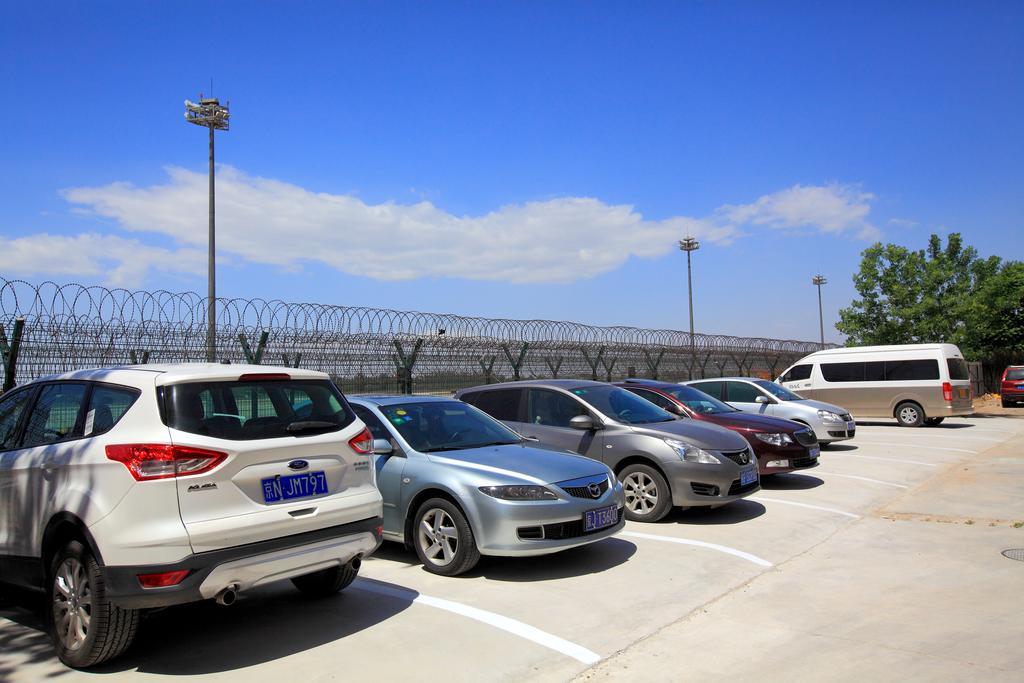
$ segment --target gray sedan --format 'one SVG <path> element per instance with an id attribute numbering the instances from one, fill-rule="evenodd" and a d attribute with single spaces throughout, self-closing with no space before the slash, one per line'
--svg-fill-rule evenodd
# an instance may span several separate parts
<path id="1" fill-rule="evenodd" d="M 393 397 L 348 397 L 352 408 L 373 433 L 378 486 L 384 501 L 384 538 L 412 546 L 428 571 L 450 577 L 470 570 L 482 555 L 521 556 L 546 554 L 601 540 L 619 532 L 624 526 L 624 491 L 609 468 L 592 460 L 526 440 L 494 419 L 464 402 L 434 397 L 397 396 Z"/>

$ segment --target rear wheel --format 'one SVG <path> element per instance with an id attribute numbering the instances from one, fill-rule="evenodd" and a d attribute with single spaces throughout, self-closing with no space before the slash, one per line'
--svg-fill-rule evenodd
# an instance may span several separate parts
<path id="1" fill-rule="evenodd" d="M 291 578 L 293 585 L 301 592 L 311 597 L 323 598 L 333 595 L 344 589 L 354 581 L 358 574 L 358 567 L 353 567 L 351 563 L 339 567 L 335 567 L 305 575 Z"/>
<path id="2" fill-rule="evenodd" d="M 671 493 L 667 481 L 656 469 L 644 464 L 632 464 L 623 469 L 619 474 L 619 478 L 623 485 L 626 507 L 625 514 L 628 520 L 644 522 L 655 522 L 665 517 L 672 507 Z"/>
<path id="3" fill-rule="evenodd" d="M 913 402 L 904 402 L 897 406 L 895 416 L 900 426 L 909 427 L 919 427 L 924 423 L 925 417 L 924 412 L 920 406 Z"/>
<path id="4" fill-rule="evenodd" d="M 139 611 L 114 606 L 105 596 L 105 582 L 98 564 L 90 551 L 78 541 L 72 541 L 62 548 L 53 559 L 50 575 L 50 613 L 55 644 L 60 661 L 73 668 L 85 668 L 113 659 L 128 649 L 136 635 L 139 619 Z"/>
<path id="5" fill-rule="evenodd" d="M 935 417 L 931 418 L 925 418 L 923 423 L 927 426 L 936 426 L 940 424 L 944 421 L 944 417 Z"/>
<path id="6" fill-rule="evenodd" d="M 426 569 L 433 573 L 446 576 L 454 576 L 470 570 L 478 563 L 480 556 L 469 522 L 461 510 L 454 504 L 446 499 L 434 498 L 423 503 L 418 510 L 414 519 L 413 530 L 413 544 L 417 554 Z"/>

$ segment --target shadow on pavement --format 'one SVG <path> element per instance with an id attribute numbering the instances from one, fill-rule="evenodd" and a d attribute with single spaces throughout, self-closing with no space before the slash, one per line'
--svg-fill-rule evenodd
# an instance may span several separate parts
<path id="1" fill-rule="evenodd" d="M 824 481 L 817 477 L 802 474 L 786 473 L 761 478 L 762 490 L 803 490 L 815 488 L 824 484 Z"/>
<path id="2" fill-rule="evenodd" d="M 744 499 L 740 499 L 716 509 L 704 507 L 696 507 L 684 510 L 675 507 L 662 522 L 692 525 L 722 525 L 735 524 L 759 517 L 765 513 L 766 509 L 762 504 Z M 650 525 L 651 529 L 656 529 L 657 524 Z"/>
<path id="3" fill-rule="evenodd" d="M 38 665 L 53 660 L 53 670 L 47 672 L 47 677 L 51 678 L 70 671 L 57 660 L 54 654 L 54 646 L 45 628 L 42 613 L 45 604 L 42 597 L 37 594 L 22 593 L 6 588 L 0 598 L 0 683 L 11 680 L 18 667 L 25 665 Z M 2 657 L 7 653 L 17 654 L 17 661 Z"/>
<path id="4" fill-rule="evenodd" d="M 408 600 L 385 600 L 353 586 L 327 599 L 306 599 L 288 581 L 240 594 L 233 607 L 221 607 L 210 601 L 185 605 L 148 613 L 142 621 L 136 642 L 121 658 L 89 670 L 96 675 L 136 670 L 141 674 L 188 675 L 220 673 L 258 665 L 302 652 L 341 639 L 385 621 L 410 606 L 417 593 L 397 586 L 392 587 L 411 596 Z M 0 631 L 0 652 L 18 652 L 36 664 L 52 661 L 53 669 L 43 674 L 48 678 L 70 671 L 55 656 L 52 644 L 44 631 L 41 616 L 34 611 L 0 609 L 0 614 L 26 628 L 6 626 Z M 0 663 L 0 681 L 5 680 L 4 664 Z"/>
<path id="5" fill-rule="evenodd" d="M 822 451 L 835 452 L 858 450 L 858 446 L 850 444 L 822 444 Z"/>
<path id="6" fill-rule="evenodd" d="M 545 555 L 526 557 L 482 557 L 478 565 L 472 570 L 451 580 L 482 577 L 498 581 L 526 581 L 559 579 L 601 572 L 624 563 L 637 551 L 635 545 L 625 540 L 613 537 L 594 543 Z M 408 566 L 419 565 L 421 570 L 425 572 L 414 551 L 406 550 L 398 543 L 384 543 L 368 561 L 385 560 L 401 563 Z"/>

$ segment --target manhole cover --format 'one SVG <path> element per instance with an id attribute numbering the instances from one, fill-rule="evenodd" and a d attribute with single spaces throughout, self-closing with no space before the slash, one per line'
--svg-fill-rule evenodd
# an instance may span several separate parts
<path id="1" fill-rule="evenodd" d="M 1015 549 L 1008 549 L 1003 551 L 1002 554 L 1006 557 L 1013 560 L 1024 561 L 1024 548 L 1019 548 Z"/>

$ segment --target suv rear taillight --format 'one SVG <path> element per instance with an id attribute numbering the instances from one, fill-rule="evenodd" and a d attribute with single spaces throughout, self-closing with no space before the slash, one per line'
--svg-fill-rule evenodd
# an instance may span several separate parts
<path id="1" fill-rule="evenodd" d="M 952 402 L 953 398 L 952 390 L 952 386 L 950 382 L 943 382 L 942 387 L 943 399 L 947 402 Z"/>
<path id="2" fill-rule="evenodd" d="M 373 439 L 372 435 L 368 429 L 364 428 L 363 430 L 349 441 L 349 445 L 357 454 L 366 455 L 372 454 Z"/>
<path id="3" fill-rule="evenodd" d="M 153 480 L 200 474 L 210 471 L 227 458 L 228 453 L 191 447 L 166 444 L 120 444 L 105 446 L 108 459 L 123 463 L 137 481 Z"/>
<path id="4" fill-rule="evenodd" d="M 152 574 L 141 574 L 137 575 L 139 583 L 143 588 L 157 588 L 177 585 L 190 574 L 190 570 L 184 569 Z"/>

